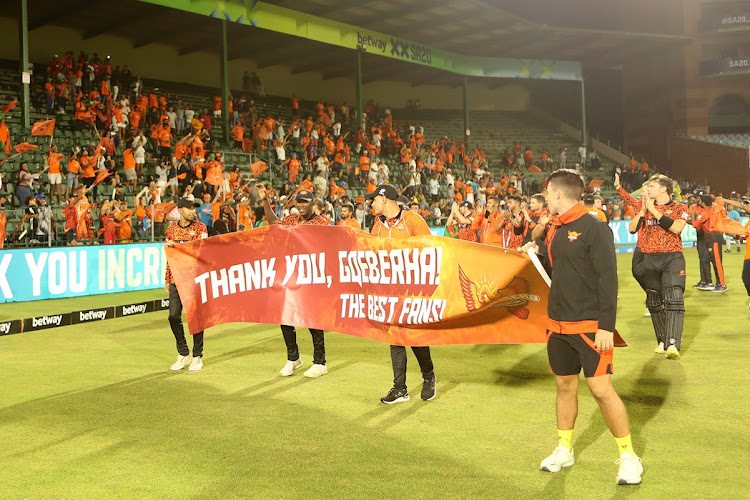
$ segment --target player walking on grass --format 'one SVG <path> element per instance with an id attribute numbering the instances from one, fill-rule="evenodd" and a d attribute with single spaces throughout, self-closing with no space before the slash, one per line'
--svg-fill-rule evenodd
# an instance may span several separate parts
<path id="1" fill-rule="evenodd" d="M 632 446 L 627 413 L 624 404 L 612 386 L 614 333 L 617 305 L 617 265 L 612 232 L 606 223 L 590 216 L 587 209 L 580 201 L 584 186 L 583 178 L 574 170 L 559 170 L 548 176 L 546 198 L 551 214 L 558 216 L 547 234 L 547 255 L 540 256 L 553 273 L 548 301 L 548 339 L 547 348 L 550 365 L 556 377 L 557 393 L 556 405 L 558 444 L 552 454 L 541 462 L 540 469 L 549 472 L 557 472 L 576 463 L 571 441 L 578 410 L 578 396 L 579 374 L 582 369 L 589 389 L 599 406 L 620 451 L 619 469 L 616 481 L 619 485 L 640 484 L 643 471 L 641 460 L 635 453 Z M 531 241 L 523 249 L 531 247 L 538 251 L 538 245 Z"/>
<path id="2" fill-rule="evenodd" d="M 395 187 L 389 184 L 381 184 L 372 192 L 365 196 L 366 200 L 372 200 L 371 208 L 375 219 L 371 231 L 372 235 L 381 237 L 404 238 L 431 234 L 429 227 L 420 215 L 403 208 L 398 205 L 399 192 Z M 408 401 L 410 397 L 406 385 L 407 359 L 405 346 L 391 345 L 390 350 L 394 376 L 394 385 L 387 395 L 381 398 L 381 403 L 392 404 Z M 421 393 L 421 398 L 426 401 L 434 399 L 436 395 L 436 379 L 429 346 L 413 346 L 412 350 L 419 364 L 423 378 L 423 385 Z"/>
<path id="3" fill-rule="evenodd" d="M 630 224 L 630 232 L 638 232 L 638 241 L 632 263 L 632 273 L 646 293 L 646 305 L 650 313 L 658 345 L 653 352 L 666 355 L 666 359 L 679 359 L 685 309 L 683 296 L 686 282 L 685 265 L 682 242 L 680 234 L 690 216 L 686 206 L 671 200 L 673 181 L 668 177 L 658 174 L 651 177 L 642 187 L 644 198 L 638 201 L 623 189 L 616 173 L 614 183 L 618 193 L 626 203 L 636 210 L 637 214 Z"/>
<path id="4" fill-rule="evenodd" d="M 189 365 L 189 370 L 194 371 L 202 369 L 204 331 L 193 334 L 193 350 L 192 357 L 186 341 L 182 319 L 182 303 L 170 269 L 167 263 L 165 280 L 170 302 L 168 319 L 176 341 L 178 356 L 176 362 L 169 368 L 175 371 L 180 370 Z M 178 222 L 170 225 L 165 233 L 166 246 L 172 246 L 176 244 L 208 237 L 207 227 L 199 221 L 195 209 L 201 204 L 182 198 L 177 201 L 180 217 Z"/>
<path id="5" fill-rule="evenodd" d="M 697 238 L 697 247 L 700 264 L 700 282 L 692 287 L 703 291 L 724 292 L 728 289 L 725 282 L 722 257 L 723 233 L 709 230 L 710 221 L 713 210 L 713 200 L 710 195 L 700 194 L 698 198 L 698 204 L 692 208 L 690 212 L 692 224 L 696 228 Z M 713 285 L 711 278 L 711 267 L 713 267 L 716 278 L 716 286 Z"/>
<path id="6" fill-rule="evenodd" d="M 300 190 L 295 197 L 298 214 L 293 214 L 279 219 L 270 205 L 265 187 L 258 183 L 257 188 L 259 197 L 264 210 L 266 221 L 270 224 L 279 224 L 288 226 L 307 225 L 330 225 L 331 221 L 326 214 L 316 215 L 313 210 L 314 204 L 314 194 L 308 190 Z M 323 330 L 309 328 L 312 337 L 313 347 L 313 364 L 303 375 L 309 378 L 317 378 L 328 373 L 325 355 L 325 343 Z M 298 345 L 296 339 L 296 331 L 294 326 L 280 325 L 287 349 L 287 362 L 280 372 L 284 376 L 291 376 L 294 372 L 302 367 L 303 363 L 300 358 Z"/>

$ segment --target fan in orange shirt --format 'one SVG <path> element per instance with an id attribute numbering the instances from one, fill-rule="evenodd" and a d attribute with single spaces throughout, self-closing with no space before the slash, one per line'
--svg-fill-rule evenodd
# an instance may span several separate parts
<path id="1" fill-rule="evenodd" d="M 50 188 L 49 202 L 52 203 L 53 193 L 56 185 L 57 197 L 57 204 L 61 206 L 61 198 L 62 194 L 61 189 L 62 177 L 61 166 L 60 164 L 64 156 L 63 154 L 57 152 L 57 149 L 55 145 L 50 145 L 49 152 L 47 157 L 48 177 Z"/>
<path id="2" fill-rule="evenodd" d="M 347 203 L 341 206 L 341 220 L 338 221 L 336 225 L 339 226 L 346 226 L 354 229 L 361 230 L 361 226 L 359 222 L 353 217 L 354 213 L 354 209 L 353 205 Z"/>

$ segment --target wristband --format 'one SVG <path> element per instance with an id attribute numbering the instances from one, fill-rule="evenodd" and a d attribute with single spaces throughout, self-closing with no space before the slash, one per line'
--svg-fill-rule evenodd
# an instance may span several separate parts
<path id="1" fill-rule="evenodd" d="M 662 215 L 659 220 L 658 222 L 661 227 L 666 230 L 669 230 L 674 223 L 674 220 L 669 217 L 665 215 Z"/>

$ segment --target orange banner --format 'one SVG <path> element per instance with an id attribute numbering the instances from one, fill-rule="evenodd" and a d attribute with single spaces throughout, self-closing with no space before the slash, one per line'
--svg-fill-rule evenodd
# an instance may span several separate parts
<path id="1" fill-rule="evenodd" d="M 184 305 L 191 333 L 229 322 L 252 322 L 310 327 L 368 338 L 390 344 L 417 345 L 516 343 L 544 343 L 545 329 L 548 287 L 526 254 L 491 246 L 434 236 L 423 236 L 404 239 L 379 238 L 351 228 L 330 226 L 302 226 L 290 227 L 274 225 L 166 247 L 166 255 Z"/>

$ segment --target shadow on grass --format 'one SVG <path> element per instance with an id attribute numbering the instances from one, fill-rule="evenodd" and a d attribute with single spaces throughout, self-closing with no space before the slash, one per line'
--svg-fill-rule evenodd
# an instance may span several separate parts
<path id="1" fill-rule="evenodd" d="M 93 498 L 109 490 L 114 497 L 128 498 L 145 488 L 151 498 L 173 496 L 176 480 L 189 478 L 190 484 L 201 486 L 192 493 L 209 492 L 215 497 L 342 497 L 391 496 L 395 490 L 408 497 L 434 490 L 439 482 L 443 498 L 480 497 L 497 490 L 512 498 L 529 498 L 529 491 L 520 489 L 515 480 L 488 476 L 452 456 L 418 444 L 429 441 L 430 426 L 415 426 L 409 440 L 384 431 L 433 402 L 414 401 L 409 407 L 378 409 L 379 414 L 398 411 L 373 427 L 356 415 L 343 415 L 325 401 L 306 400 L 293 403 L 274 397 L 280 387 L 275 379 L 257 384 L 277 386 L 271 391 L 240 391 L 229 394 L 199 379 L 166 372 L 147 375 L 93 389 L 25 402 L 0 410 L 0 423 L 20 432 L 7 437 L 4 465 L 0 477 L 5 487 L 23 497 L 62 496 L 70 484 L 75 484 L 76 495 Z M 252 352 L 250 347 L 212 359 L 212 365 Z M 300 378 L 287 386 L 294 387 L 306 382 Z M 442 394 L 456 386 L 440 386 Z M 38 480 L 41 469 L 45 471 L 43 481 Z M 127 471 L 127 481 L 123 482 L 123 471 Z M 352 483 L 344 487 L 346 477 Z"/>

